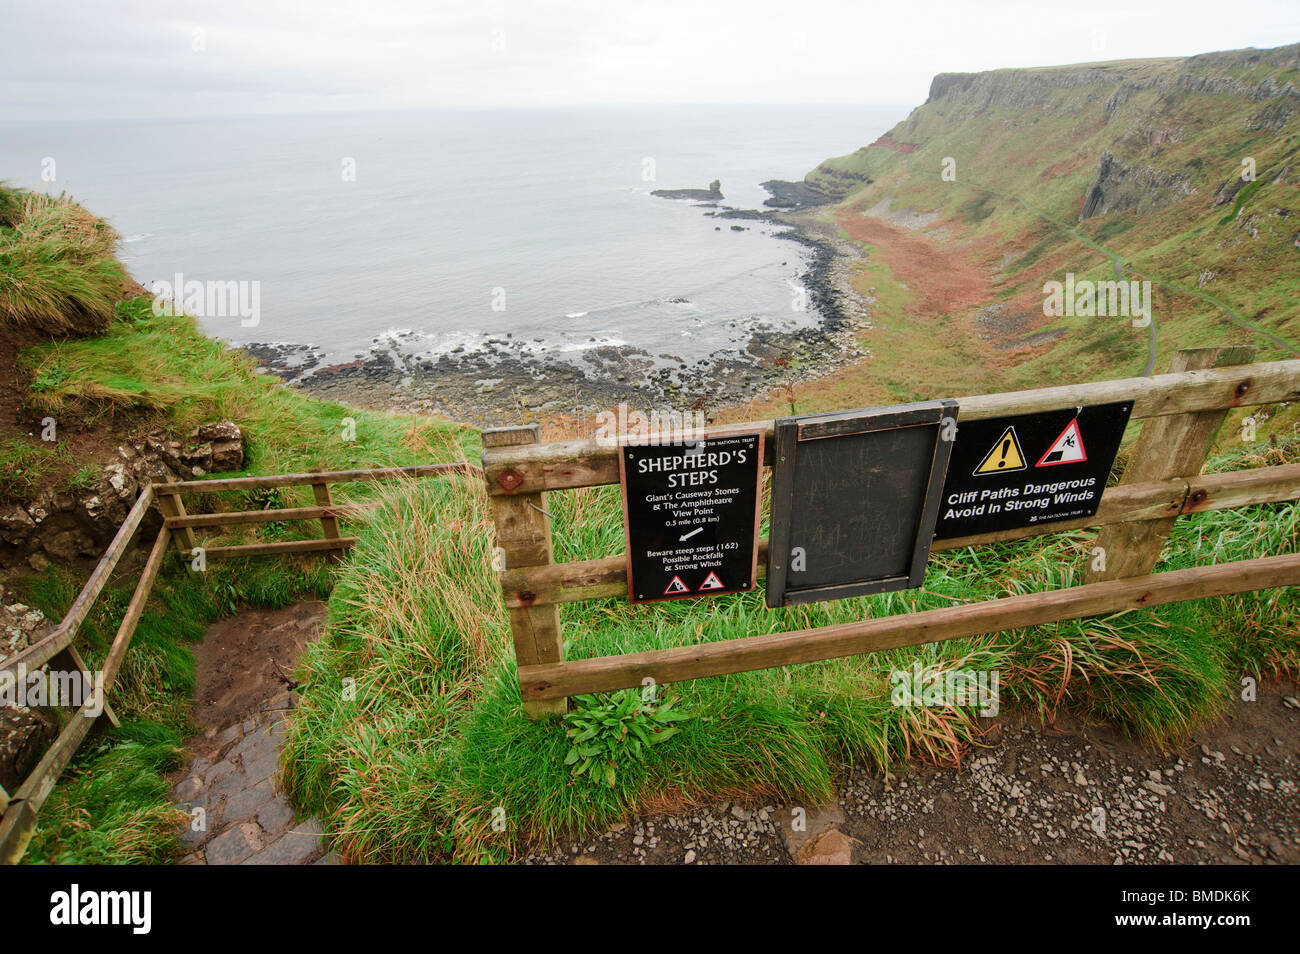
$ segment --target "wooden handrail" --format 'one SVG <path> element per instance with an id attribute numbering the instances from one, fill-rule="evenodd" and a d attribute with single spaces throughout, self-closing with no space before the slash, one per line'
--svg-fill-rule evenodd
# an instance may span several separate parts
<path id="1" fill-rule="evenodd" d="M 959 423 L 1001 416 L 1120 401 L 1134 401 L 1131 420 L 1201 411 L 1300 400 L 1300 359 L 1212 369 L 959 398 Z M 509 495 L 619 483 L 617 441 L 594 438 L 520 447 L 485 448 L 482 455 L 488 493 L 492 495 Z M 771 464 L 773 421 L 712 427 L 704 431 L 760 430 L 765 434 L 765 463 Z"/>
<path id="2" fill-rule="evenodd" d="M 129 544 L 154 498 L 153 489 L 147 486 L 139 496 L 97 565 L 64 617 L 44 638 L 0 662 L 0 671 L 16 672 L 18 665 L 23 665 L 30 671 L 40 667 L 72 643 L 91 608 Z"/>
<path id="3" fill-rule="evenodd" d="M 1300 554 L 1289 554 L 1111 581 L 849 623 L 658 650 L 519 667 L 519 677 L 524 700 L 541 700 L 641 686 L 647 678 L 661 685 L 692 679 L 823 660 L 977 635 L 1093 615 L 1148 608 L 1167 603 L 1300 583 Z"/>
<path id="4" fill-rule="evenodd" d="M 165 527 L 160 530 L 102 667 L 101 686 L 93 697 L 87 698 L 13 796 L 8 809 L 0 818 L 0 863 L 13 864 L 20 859 L 31 837 L 39 811 L 54 788 L 57 780 L 97 720 L 98 712 L 107 701 L 106 694 L 114 682 L 167 549 L 170 533 Z"/>
<path id="5" fill-rule="evenodd" d="M 931 550 L 937 552 L 1031 538 L 1037 536 L 1146 519 L 1300 499 L 1300 463 L 1141 484 L 1121 484 L 1105 489 L 1096 516 L 958 538 L 934 541 Z M 621 555 L 507 570 L 500 575 L 506 604 L 510 608 L 623 596 L 626 592 L 627 555 Z M 765 575 L 768 539 L 759 537 L 758 572 Z"/>
<path id="6" fill-rule="evenodd" d="M 459 473 L 481 477 L 482 469 L 466 460 L 443 464 L 298 473 L 274 475 L 194 480 L 155 484 L 152 489 L 159 494 L 169 494 L 186 491 L 211 492 L 270 488 L 288 486 L 309 486 L 314 484 L 371 481 L 411 477 L 423 477 Z"/>

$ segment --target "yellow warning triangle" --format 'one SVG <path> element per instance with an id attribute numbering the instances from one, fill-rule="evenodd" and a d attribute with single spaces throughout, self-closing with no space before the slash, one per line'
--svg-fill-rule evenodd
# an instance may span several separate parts
<path id="1" fill-rule="evenodd" d="M 1026 469 L 1027 466 L 1014 426 L 1009 426 L 993 446 L 973 474 L 981 475 L 1012 472 Z"/>

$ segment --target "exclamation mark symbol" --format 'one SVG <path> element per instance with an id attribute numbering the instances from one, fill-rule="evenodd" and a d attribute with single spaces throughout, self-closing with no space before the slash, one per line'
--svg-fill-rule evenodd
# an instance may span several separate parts
<path id="1" fill-rule="evenodd" d="M 1007 461 L 1006 459 L 1010 450 L 1011 442 L 1010 438 L 1003 441 L 1000 454 L 1000 459 L 997 465 L 1000 469 L 1006 466 Z"/>

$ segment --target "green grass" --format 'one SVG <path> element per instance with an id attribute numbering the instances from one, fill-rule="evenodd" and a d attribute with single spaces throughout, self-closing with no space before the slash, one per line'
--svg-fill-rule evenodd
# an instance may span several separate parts
<path id="1" fill-rule="evenodd" d="M 112 321 L 115 305 L 127 283 L 126 271 L 113 254 L 118 237 L 110 226 L 64 196 L 54 197 L 10 188 L 0 182 L 0 321 L 50 334 L 89 334 L 104 329 Z"/>
<path id="2" fill-rule="evenodd" d="M 1061 707 L 1118 727 L 1146 745 L 1171 746 L 1216 713 L 1242 676 L 1300 672 L 1300 606 L 1293 588 L 1212 599 L 839 660 L 688 682 L 670 687 L 675 709 L 690 716 L 675 738 L 617 759 L 613 786 L 575 778 L 565 760 L 571 745 L 559 723 L 533 723 L 522 715 L 506 617 L 490 562 L 489 503 L 475 482 L 451 481 L 402 487 L 384 504 L 348 558 L 330 602 L 328 632 L 308 650 L 301 672 L 309 687 L 290 727 L 285 780 L 296 801 L 326 818 L 341 847 L 358 860 L 501 861 L 515 856 L 533 841 L 594 832 L 630 811 L 659 809 L 736 796 L 821 802 L 851 759 L 890 773 L 917 759 L 956 764 L 980 732 L 975 710 L 891 705 L 889 674 L 919 661 L 930 667 L 999 671 L 1003 706 L 1018 706 L 1050 719 Z M 765 609 L 760 593 L 639 606 L 612 598 L 561 607 L 567 659 L 670 647 L 829 624 L 1077 584 L 1092 537 L 1076 531 L 990 548 L 938 554 L 920 590 L 778 610 Z M 1201 515 L 1178 523 L 1161 570 L 1295 550 L 1300 506 L 1280 505 Z M 550 495 L 557 561 L 617 554 L 624 544 L 616 487 Z M 1294 444 L 1280 453 L 1295 460 Z"/>
<path id="3" fill-rule="evenodd" d="M 336 403 L 316 400 L 284 386 L 273 376 L 257 374 L 253 361 L 202 335 L 190 315 L 153 315 L 150 297 L 142 296 L 118 304 L 117 319 L 103 334 L 93 338 L 37 345 L 23 352 L 22 367 L 38 385 L 29 394 L 29 407 L 35 414 L 77 418 L 135 432 L 159 426 L 181 436 L 200 423 L 230 418 L 244 429 L 247 450 L 246 471 L 252 473 L 277 473 L 324 467 L 341 469 L 413 463 L 446 452 L 457 456 L 473 448 L 474 431 L 431 419 L 352 409 Z M 356 440 L 347 441 L 347 419 L 355 422 Z"/>
<path id="4" fill-rule="evenodd" d="M 35 491 L 55 473 L 69 465 L 71 459 L 65 448 L 57 444 L 24 437 L 15 437 L 0 441 L 0 503 L 26 503 L 31 501 Z"/>

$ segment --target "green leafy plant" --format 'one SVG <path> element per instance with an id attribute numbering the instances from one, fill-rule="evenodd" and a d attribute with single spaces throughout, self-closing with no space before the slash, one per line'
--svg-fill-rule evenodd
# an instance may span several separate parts
<path id="1" fill-rule="evenodd" d="M 681 730 L 674 723 L 691 718 L 686 714 L 672 710 L 673 702 L 668 699 L 658 703 L 645 700 L 641 692 L 629 689 L 617 693 L 576 696 L 575 700 L 579 708 L 565 716 L 566 734 L 571 739 L 571 747 L 564 761 L 575 777 L 582 776 L 611 788 L 615 785 L 618 763 L 628 758 L 643 761 L 648 747 L 664 742 Z"/>
<path id="2" fill-rule="evenodd" d="M 84 493 L 94 488 L 101 476 L 100 468 L 92 463 L 81 467 L 65 479 L 65 486 L 68 491 L 74 493 Z"/>
<path id="3" fill-rule="evenodd" d="M 31 384 L 32 390 L 43 393 L 53 392 L 62 387 L 71 377 L 71 373 L 62 363 L 57 356 L 53 356 L 53 360 L 47 360 L 38 370 Z"/>

